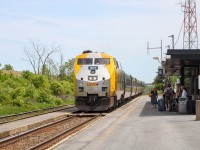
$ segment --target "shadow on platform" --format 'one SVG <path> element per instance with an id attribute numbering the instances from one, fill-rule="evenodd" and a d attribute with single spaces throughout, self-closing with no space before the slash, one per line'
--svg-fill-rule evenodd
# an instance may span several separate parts
<path id="1" fill-rule="evenodd" d="M 158 108 L 154 108 L 154 106 L 149 102 L 151 101 L 147 101 L 140 114 L 140 117 L 144 117 L 159 116 L 171 116 L 180 115 L 175 112 L 163 111 L 165 112 L 161 111 L 158 111 Z"/>

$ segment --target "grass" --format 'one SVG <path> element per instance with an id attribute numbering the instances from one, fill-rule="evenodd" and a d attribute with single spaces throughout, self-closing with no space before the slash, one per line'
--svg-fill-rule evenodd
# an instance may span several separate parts
<path id="1" fill-rule="evenodd" d="M 8 74 L 12 74 L 17 77 L 21 77 L 22 72 L 11 70 L 2 70 L 3 73 Z"/>
<path id="2" fill-rule="evenodd" d="M 24 106 L 20 107 L 12 106 L 1 106 L 0 104 L 0 116 L 4 116 L 8 115 L 21 113 L 35 110 L 48 108 L 56 106 L 57 105 L 42 103 L 36 103 L 30 106 Z M 73 97 L 70 97 L 69 100 L 68 98 L 64 104 L 70 105 L 74 105 L 75 102 Z"/>

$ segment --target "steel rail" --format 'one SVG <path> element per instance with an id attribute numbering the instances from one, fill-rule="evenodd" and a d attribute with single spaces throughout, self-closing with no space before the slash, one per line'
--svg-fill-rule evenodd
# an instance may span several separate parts
<path id="1" fill-rule="evenodd" d="M 66 137 L 75 132 L 81 127 L 90 122 L 100 116 L 98 115 L 97 115 L 92 118 L 80 124 L 65 131 L 64 131 L 61 133 L 50 139 L 45 141 L 45 142 L 39 144 L 29 149 L 30 150 L 39 150 L 43 149 L 42 150 L 50 147 L 55 144 L 62 139 L 66 138 Z"/>
<path id="2" fill-rule="evenodd" d="M 78 116 L 73 115 L 75 116 L 71 116 L 67 118 L 65 118 L 60 120 L 46 125 L 36 128 L 32 130 L 30 130 L 26 132 L 15 136 L 4 140 L 0 141 L 0 148 L 3 147 L 4 147 L 9 144 L 11 144 L 17 141 L 27 137 L 28 135 L 43 129 L 57 124 L 73 118 Z"/>
<path id="3" fill-rule="evenodd" d="M 5 116 L 1 116 L 0 119 L 0 124 L 2 124 L 14 121 L 23 119 L 28 118 L 35 116 L 36 116 L 49 113 L 63 110 L 73 108 L 76 106 L 61 105 L 63 106 L 50 107 L 50 108 L 41 109 L 33 111 L 26 112 L 22 113 L 9 115 Z"/>

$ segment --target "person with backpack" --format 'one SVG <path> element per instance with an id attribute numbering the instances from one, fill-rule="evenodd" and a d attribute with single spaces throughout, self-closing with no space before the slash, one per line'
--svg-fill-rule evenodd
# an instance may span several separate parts
<path id="1" fill-rule="evenodd" d="M 171 88 L 171 86 L 172 85 L 168 84 L 166 89 L 164 90 L 165 100 L 165 104 L 166 110 L 170 111 L 171 106 L 173 97 L 172 94 L 173 96 L 172 92 L 173 92 Z"/>

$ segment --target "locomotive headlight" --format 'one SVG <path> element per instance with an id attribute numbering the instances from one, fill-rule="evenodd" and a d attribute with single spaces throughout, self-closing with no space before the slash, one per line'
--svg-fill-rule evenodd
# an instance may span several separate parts
<path id="1" fill-rule="evenodd" d="M 96 76 L 88 76 L 88 80 L 91 81 L 95 81 L 99 78 Z"/>
<path id="2" fill-rule="evenodd" d="M 93 79 L 95 82 L 97 80 L 97 76 L 94 76 Z"/>
<path id="3" fill-rule="evenodd" d="M 95 74 L 95 70 L 91 70 L 91 74 Z"/>

